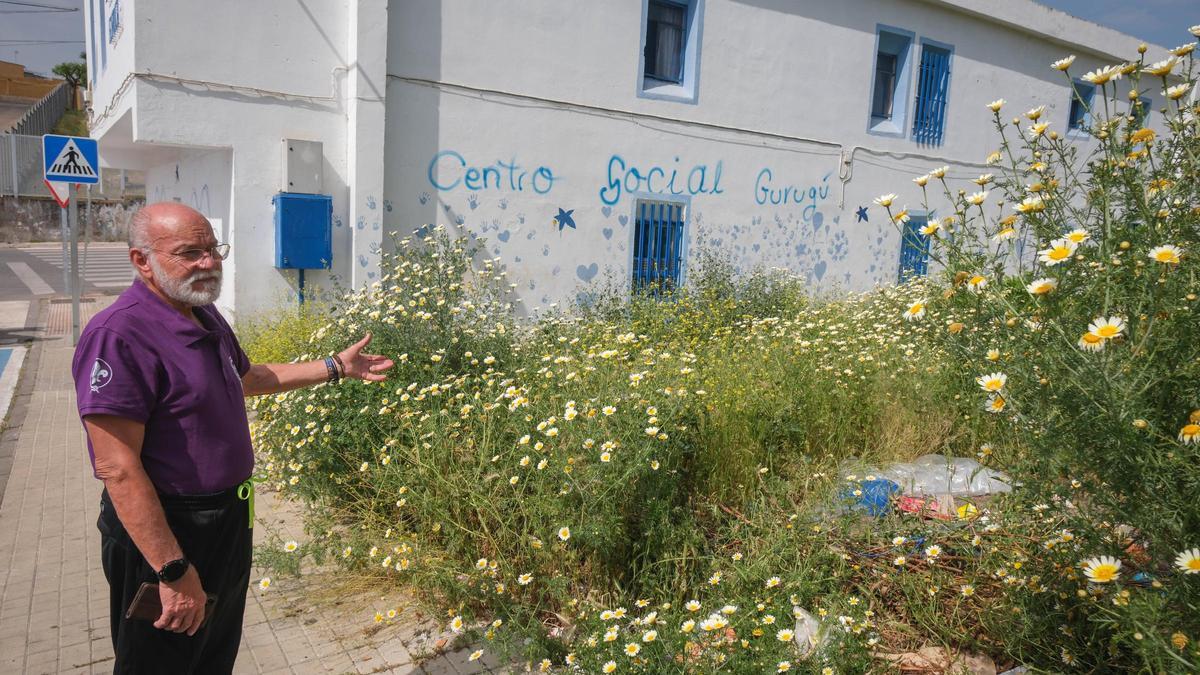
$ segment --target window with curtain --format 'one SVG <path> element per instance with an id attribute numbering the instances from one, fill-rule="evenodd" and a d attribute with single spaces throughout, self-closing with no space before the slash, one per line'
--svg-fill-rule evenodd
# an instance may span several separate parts
<path id="1" fill-rule="evenodd" d="M 892 119 L 894 99 L 896 84 L 898 58 L 896 54 L 892 54 L 880 52 L 877 56 L 875 84 L 873 100 L 872 116 L 881 119 Z"/>
<path id="2" fill-rule="evenodd" d="M 687 6 L 666 0 L 649 0 L 646 27 L 644 76 L 668 82 L 681 83 L 683 79 L 684 52 L 686 44 Z"/>

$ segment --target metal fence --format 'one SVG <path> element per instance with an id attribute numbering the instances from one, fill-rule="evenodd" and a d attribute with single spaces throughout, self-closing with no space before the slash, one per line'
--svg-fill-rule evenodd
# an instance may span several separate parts
<path id="1" fill-rule="evenodd" d="M 11 129 L 11 133 L 30 135 L 39 135 L 49 133 L 62 117 L 70 102 L 72 89 L 68 84 L 64 83 L 58 86 L 31 107 Z"/>
<path id="2" fill-rule="evenodd" d="M 42 136 L 8 133 L 0 135 L 0 196 L 51 197 L 43 181 Z M 129 197 L 145 198 L 144 172 L 102 168 L 100 172 L 100 182 L 91 190 L 93 198 L 112 199 L 121 199 Z"/>

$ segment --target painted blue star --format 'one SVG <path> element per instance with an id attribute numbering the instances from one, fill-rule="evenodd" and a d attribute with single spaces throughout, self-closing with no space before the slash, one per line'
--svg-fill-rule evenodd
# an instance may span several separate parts
<path id="1" fill-rule="evenodd" d="M 869 222 L 866 207 L 860 206 L 857 210 L 856 214 L 857 222 Z"/>
<path id="2" fill-rule="evenodd" d="M 558 224 L 560 233 L 564 227 L 569 226 L 574 229 L 577 229 L 572 216 L 574 210 L 564 210 L 559 207 L 558 214 L 554 219 Z"/>

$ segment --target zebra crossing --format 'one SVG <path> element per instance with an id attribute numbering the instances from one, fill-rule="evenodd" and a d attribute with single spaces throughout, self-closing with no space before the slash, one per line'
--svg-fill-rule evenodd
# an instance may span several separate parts
<path id="1" fill-rule="evenodd" d="M 85 284 L 100 288 L 111 289 L 128 286 L 136 275 L 129 259 L 128 249 L 123 246 L 116 247 L 108 246 L 91 246 L 86 249 L 81 245 L 78 252 L 80 265 L 84 270 Z M 29 248 L 24 251 L 61 271 L 63 267 L 63 258 L 61 246 L 52 248 Z"/>

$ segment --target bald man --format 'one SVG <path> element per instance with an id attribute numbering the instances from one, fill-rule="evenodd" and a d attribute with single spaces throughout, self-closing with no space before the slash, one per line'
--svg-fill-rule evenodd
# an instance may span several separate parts
<path id="1" fill-rule="evenodd" d="M 79 409 L 95 475 L 104 483 L 99 519 L 102 564 L 110 586 L 110 622 L 117 673 L 230 673 L 239 647 L 252 553 L 253 452 L 243 398 L 348 378 L 381 381 L 393 362 L 381 356 L 362 353 L 371 336 L 319 362 L 251 365 L 227 323 L 213 305 L 221 291 L 222 265 L 230 246 L 218 242 L 206 217 L 189 207 L 171 202 L 147 205 L 133 216 L 129 232 L 129 256 L 138 278 L 112 305 L 96 315 L 84 330 L 72 361 Z M 125 618 L 142 584 L 151 583 L 163 610 L 156 620 Z"/>

